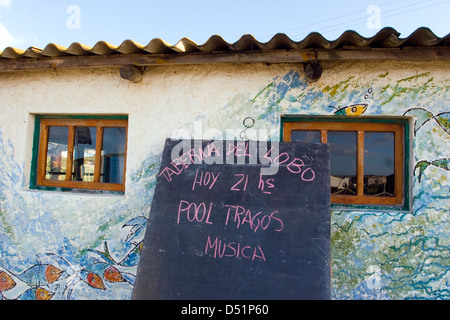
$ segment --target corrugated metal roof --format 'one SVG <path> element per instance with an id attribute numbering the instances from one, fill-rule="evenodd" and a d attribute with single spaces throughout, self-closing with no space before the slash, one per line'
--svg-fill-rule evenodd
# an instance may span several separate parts
<path id="1" fill-rule="evenodd" d="M 194 53 L 201 52 L 206 53 L 210 52 L 237 53 L 235 52 L 285 50 L 320 49 L 324 50 L 335 49 L 359 50 L 364 49 L 398 49 L 408 47 L 450 47 L 450 33 L 443 38 L 438 37 L 428 28 L 420 28 L 405 38 L 400 38 L 400 34 L 393 28 L 387 27 L 382 29 L 372 37 L 366 38 L 354 31 L 345 31 L 338 39 L 331 41 L 326 39 L 319 33 L 313 32 L 300 41 L 294 41 L 285 34 L 280 33 L 275 35 L 267 42 L 259 42 L 251 35 L 244 35 L 236 43 L 228 43 L 221 36 L 215 35 L 209 38 L 205 43 L 200 45 L 187 38 L 183 38 L 176 45 L 171 45 L 160 39 L 153 39 L 145 46 L 130 40 L 125 40 L 118 47 L 101 40 L 91 47 L 75 42 L 67 48 L 51 43 L 43 49 L 31 47 L 25 50 L 9 47 L 0 53 L 0 60 L 25 58 L 34 59 L 49 57 L 80 56 L 93 56 L 117 54 L 167 54 Z"/>

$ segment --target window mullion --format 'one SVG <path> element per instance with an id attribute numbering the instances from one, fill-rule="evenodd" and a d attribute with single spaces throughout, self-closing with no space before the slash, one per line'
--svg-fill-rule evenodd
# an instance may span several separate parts
<path id="1" fill-rule="evenodd" d="M 364 131 L 358 131 L 357 142 L 357 196 L 363 196 L 364 192 Z"/>
<path id="2" fill-rule="evenodd" d="M 325 129 L 321 130 L 321 143 L 327 143 L 328 139 L 327 138 L 327 130 L 323 130 Z"/>
<path id="3" fill-rule="evenodd" d="M 403 134 L 403 130 L 401 128 L 397 128 L 394 133 L 395 134 L 394 139 L 394 144 L 395 152 L 394 150 L 395 171 L 394 169 L 395 175 L 395 189 L 394 194 L 397 203 L 402 203 L 404 197 L 402 191 L 403 186 L 403 182 L 405 178 L 405 173 L 403 172 L 404 154 L 403 140 L 404 140 Z"/>
<path id="4" fill-rule="evenodd" d="M 74 143 L 75 137 L 75 126 L 69 126 L 68 141 L 68 149 L 67 153 L 68 153 L 67 159 L 66 170 L 66 176 L 65 180 L 67 181 L 71 181 L 72 179 L 73 159 Z"/>
<path id="5" fill-rule="evenodd" d="M 283 135 L 284 133 L 283 141 L 286 142 L 291 142 L 291 138 L 292 124 L 291 122 L 286 122 L 285 124 L 284 122 Z"/>
<path id="6" fill-rule="evenodd" d="M 94 175 L 94 180 L 93 182 L 97 183 L 100 181 L 101 165 L 101 155 L 103 143 L 103 127 L 97 127 L 96 144 L 95 158 Z"/>
<path id="7" fill-rule="evenodd" d="M 45 124 L 41 122 L 40 131 L 41 136 L 40 137 L 38 164 L 38 169 L 37 180 L 38 184 L 43 184 L 44 182 L 46 170 L 46 164 L 48 145 L 48 126 Z"/>

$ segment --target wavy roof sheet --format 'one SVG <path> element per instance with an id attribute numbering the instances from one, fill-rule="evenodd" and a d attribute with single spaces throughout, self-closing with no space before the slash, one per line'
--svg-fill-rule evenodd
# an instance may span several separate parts
<path id="1" fill-rule="evenodd" d="M 300 41 L 294 41 L 285 34 L 280 33 L 275 35 L 267 42 L 259 42 L 251 35 L 244 35 L 236 43 L 228 43 L 221 36 L 215 35 L 209 38 L 205 43 L 200 45 L 187 38 L 182 38 L 176 45 L 171 45 L 160 39 L 153 39 L 145 46 L 130 40 L 123 41 L 118 47 L 100 40 L 92 47 L 75 42 L 67 48 L 51 43 L 49 43 L 43 50 L 32 46 L 25 50 L 9 47 L 0 52 L 0 60 L 25 58 L 36 59 L 47 57 L 78 56 L 89 56 L 119 54 L 171 54 L 204 52 L 228 52 L 232 53 L 246 51 L 267 51 L 293 49 L 362 49 L 366 48 L 373 49 L 379 48 L 390 49 L 409 47 L 450 47 L 450 33 L 442 38 L 436 36 L 430 29 L 423 27 L 418 29 L 406 38 L 399 38 L 400 34 L 394 28 L 386 27 L 370 38 L 366 38 L 354 31 L 345 31 L 338 39 L 331 41 L 326 39 L 319 33 L 313 32 Z"/>

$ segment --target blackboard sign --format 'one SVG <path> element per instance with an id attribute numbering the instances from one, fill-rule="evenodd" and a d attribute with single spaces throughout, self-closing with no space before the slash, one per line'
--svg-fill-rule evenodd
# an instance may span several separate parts
<path id="1" fill-rule="evenodd" d="M 163 155 L 138 269 L 133 295 L 134 299 L 330 299 L 330 209 L 329 144 L 286 143 L 242 141 L 173 141 L 167 139 Z"/>

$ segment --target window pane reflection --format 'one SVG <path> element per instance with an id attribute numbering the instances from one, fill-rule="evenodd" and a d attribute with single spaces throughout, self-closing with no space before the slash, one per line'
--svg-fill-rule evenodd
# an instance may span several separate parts
<path id="1" fill-rule="evenodd" d="M 46 168 L 45 179 L 52 180 L 65 180 L 66 176 L 66 172 L 68 143 L 68 127 L 48 127 L 48 138 L 47 151 Z"/>
<path id="2" fill-rule="evenodd" d="M 364 194 L 374 196 L 394 196 L 394 191 L 394 132 L 365 132 L 364 137 Z"/>
<path id="3" fill-rule="evenodd" d="M 118 127 L 116 128 L 108 127 L 103 130 L 102 162 L 100 182 L 109 183 L 123 183 L 125 160 L 126 129 L 127 128 Z"/>
<path id="4" fill-rule="evenodd" d="M 354 195 L 356 194 L 356 180 L 357 166 L 356 162 L 357 158 L 357 132 L 328 131 L 328 142 L 330 145 L 330 178 L 331 194 Z"/>
<path id="5" fill-rule="evenodd" d="M 320 143 L 321 141 L 321 132 L 319 131 L 306 131 L 308 130 L 303 131 L 295 130 L 296 131 L 291 131 L 291 141 L 294 142 L 316 143 Z"/>
<path id="6" fill-rule="evenodd" d="M 75 181 L 92 182 L 94 178 L 95 157 L 96 143 L 96 135 L 97 129 L 94 127 L 75 127 L 75 136 L 73 164 L 72 178 L 74 182 Z"/>

